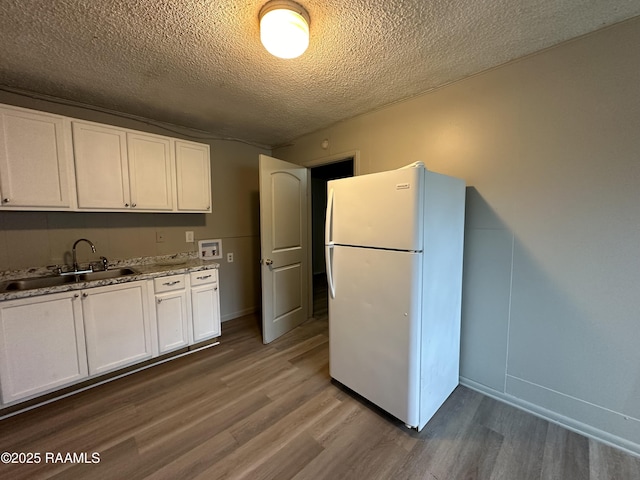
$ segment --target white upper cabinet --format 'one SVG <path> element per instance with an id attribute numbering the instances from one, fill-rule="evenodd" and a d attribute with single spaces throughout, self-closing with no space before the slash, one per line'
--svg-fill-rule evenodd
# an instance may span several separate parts
<path id="1" fill-rule="evenodd" d="M 179 140 L 175 140 L 176 152 L 177 190 L 177 210 L 183 212 L 211 212 L 211 187 L 210 156 L 209 145 L 201 144 Z"/>
<path id="2" fill-rule="evenodd" d="M 129 174 L 127 157 L 126 130 L 94 124 L 73 121 L 73 141 L 75 160 L 78 206 L 82 209 L 125 209 L 130 207 Z"/>
<path id="3" fill-rule="evenodd" d="M 71 138 L 70 121 L 64 117 L 17 108 L 0 106 L 0 209 L 65 210 L 73 207 L 73 160 L 70 142 Z"/>
<path id="4" fill-rule="evenodd" d="M 172 211 L 174 203 L 174 163 L 170 138 L 85 122 L 73 121 L 73 140 L 75 156 L 78 202 L 79 209 L 131 210 L 142 211 Z"/>
<path id="5" fill-rule="evenodd" d="M 0 210 L 63 210 L 145 212 L 211 212 L 211 174 L 209 145 L 203 144 L 15 107 L 0 105 Z"/>
<path id="6" fill-rule="evenodd" d="M 127 132 L 127 139 L 131 203 L 132 208 L 144 210 L 163 210 L 172 211 L 174 203 L 174 162 L 170 139 L 148 134 Z"/>

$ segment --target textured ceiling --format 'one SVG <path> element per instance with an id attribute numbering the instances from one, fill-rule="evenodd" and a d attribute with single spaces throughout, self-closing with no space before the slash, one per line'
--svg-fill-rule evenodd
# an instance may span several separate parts
<path id="1" fill-rule="evenodd" d="M 236 138 L 262 145 L 278 145 L 336 122 L 417 94 L 640 14 L 640 2 L 633 0 L 299 0 L 312 17 L 310 47 L 302 57 L 286 61 L 271 56 L 260 46 L 257 14 L 266 0 L 221 1 L 195 0 L 0 0 L 0 87 L 36 93 L 213 133 L 220 137 Z"/>

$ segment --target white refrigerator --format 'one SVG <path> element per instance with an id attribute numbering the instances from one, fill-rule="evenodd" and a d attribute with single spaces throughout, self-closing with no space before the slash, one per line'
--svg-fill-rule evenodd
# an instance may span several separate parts
<path id="1" fill-rule="evenodd" d="M 419 162 L 402 169 L 329 181 L 325 233 L 325 249 L 329 298 L 330 376 L 414 429 L 421 430 L 459 383 L 461 289 L 464 224 L 465 185 L 462 180 L 428 171 Z"/>

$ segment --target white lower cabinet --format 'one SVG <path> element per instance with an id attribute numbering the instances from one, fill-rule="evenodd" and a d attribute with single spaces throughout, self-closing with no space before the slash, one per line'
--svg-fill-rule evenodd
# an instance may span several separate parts
<path id="1" fill-rule="evenodd" d="M 78 291 L 62 293 L 8 301 L 0 303 L 0 388 L 3 405 L 51 391 L 80 381 L 88 377 L 84 330 L 82 319 L 82 309 Z"/>
<path id="2" fill-rule="evenodd" d="M 217 269 L 168 276 L 67 292 L 0 302 L 0 407 L 9 405 L 80 382 L 86 379 L 151 359 L 159 354 L 167 353 L 220 335 L 221 329 Z"/>
<path id="3" fill-rule="evenodd" d="M 154 298 L 158 345 L 158 353 L 162 354 L 170 351 L 217 337 L 221 335 L 220 307 L 217 270 L 213 269 L 187 274 L 172 275 L 154 279 L 154 286 L 155 294 Z"/>
<path id="4" fill-rule="evenodd" d="M 154 279 L 155 300 L 155 309 L 157 325 L 158 348 L 160 355 L 189 345 L 189 315 L 186 279 L 185 275 L 173 275 Z"/>
<path id="5" fill-rule="evenodd" d="M 219 336 L 221 332 L 220 313 L 218 282 L 218 273 L 216 269 L 190 273 L 191 292 L 193 333 L 193 343 L 195 343 Z"/>
<path id="6" fill-rule="evenodd" d="M 84 319 L 89 370 L 90 375 L 100 374 L 149 359 L 153 357 L 150 323 L 148 308 L 148 281 L 137 281 L 128 283 L 82 290 L 82 307 Z"/>

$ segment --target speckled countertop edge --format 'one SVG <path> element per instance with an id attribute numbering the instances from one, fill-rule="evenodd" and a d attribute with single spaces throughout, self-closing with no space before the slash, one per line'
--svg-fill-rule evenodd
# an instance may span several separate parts
<path id="1" fill-rule="evenodd" d="M 0 301 L 19 299 L 38 296 L 109 285 L 125 283 L 141 280 L 146 280 L 168 275 L 188 273 L 192 272 L 219 268 L 219 264 L 213 261 L 200 260 L 195 253 L 183 253 L 179 254 L 150 257 L 141 257 L 122 260 L 109 261 L 109 269 L 115 268 L 130 267 L 140 273 L 108 279 L 72 283 L 56 286 L 17 291 L 0 292 Z M 29 269 L 0 272 L 0 283 L 18 279 L 39 277 L 52 274 L 47 267 L 35 267 Z"/>

